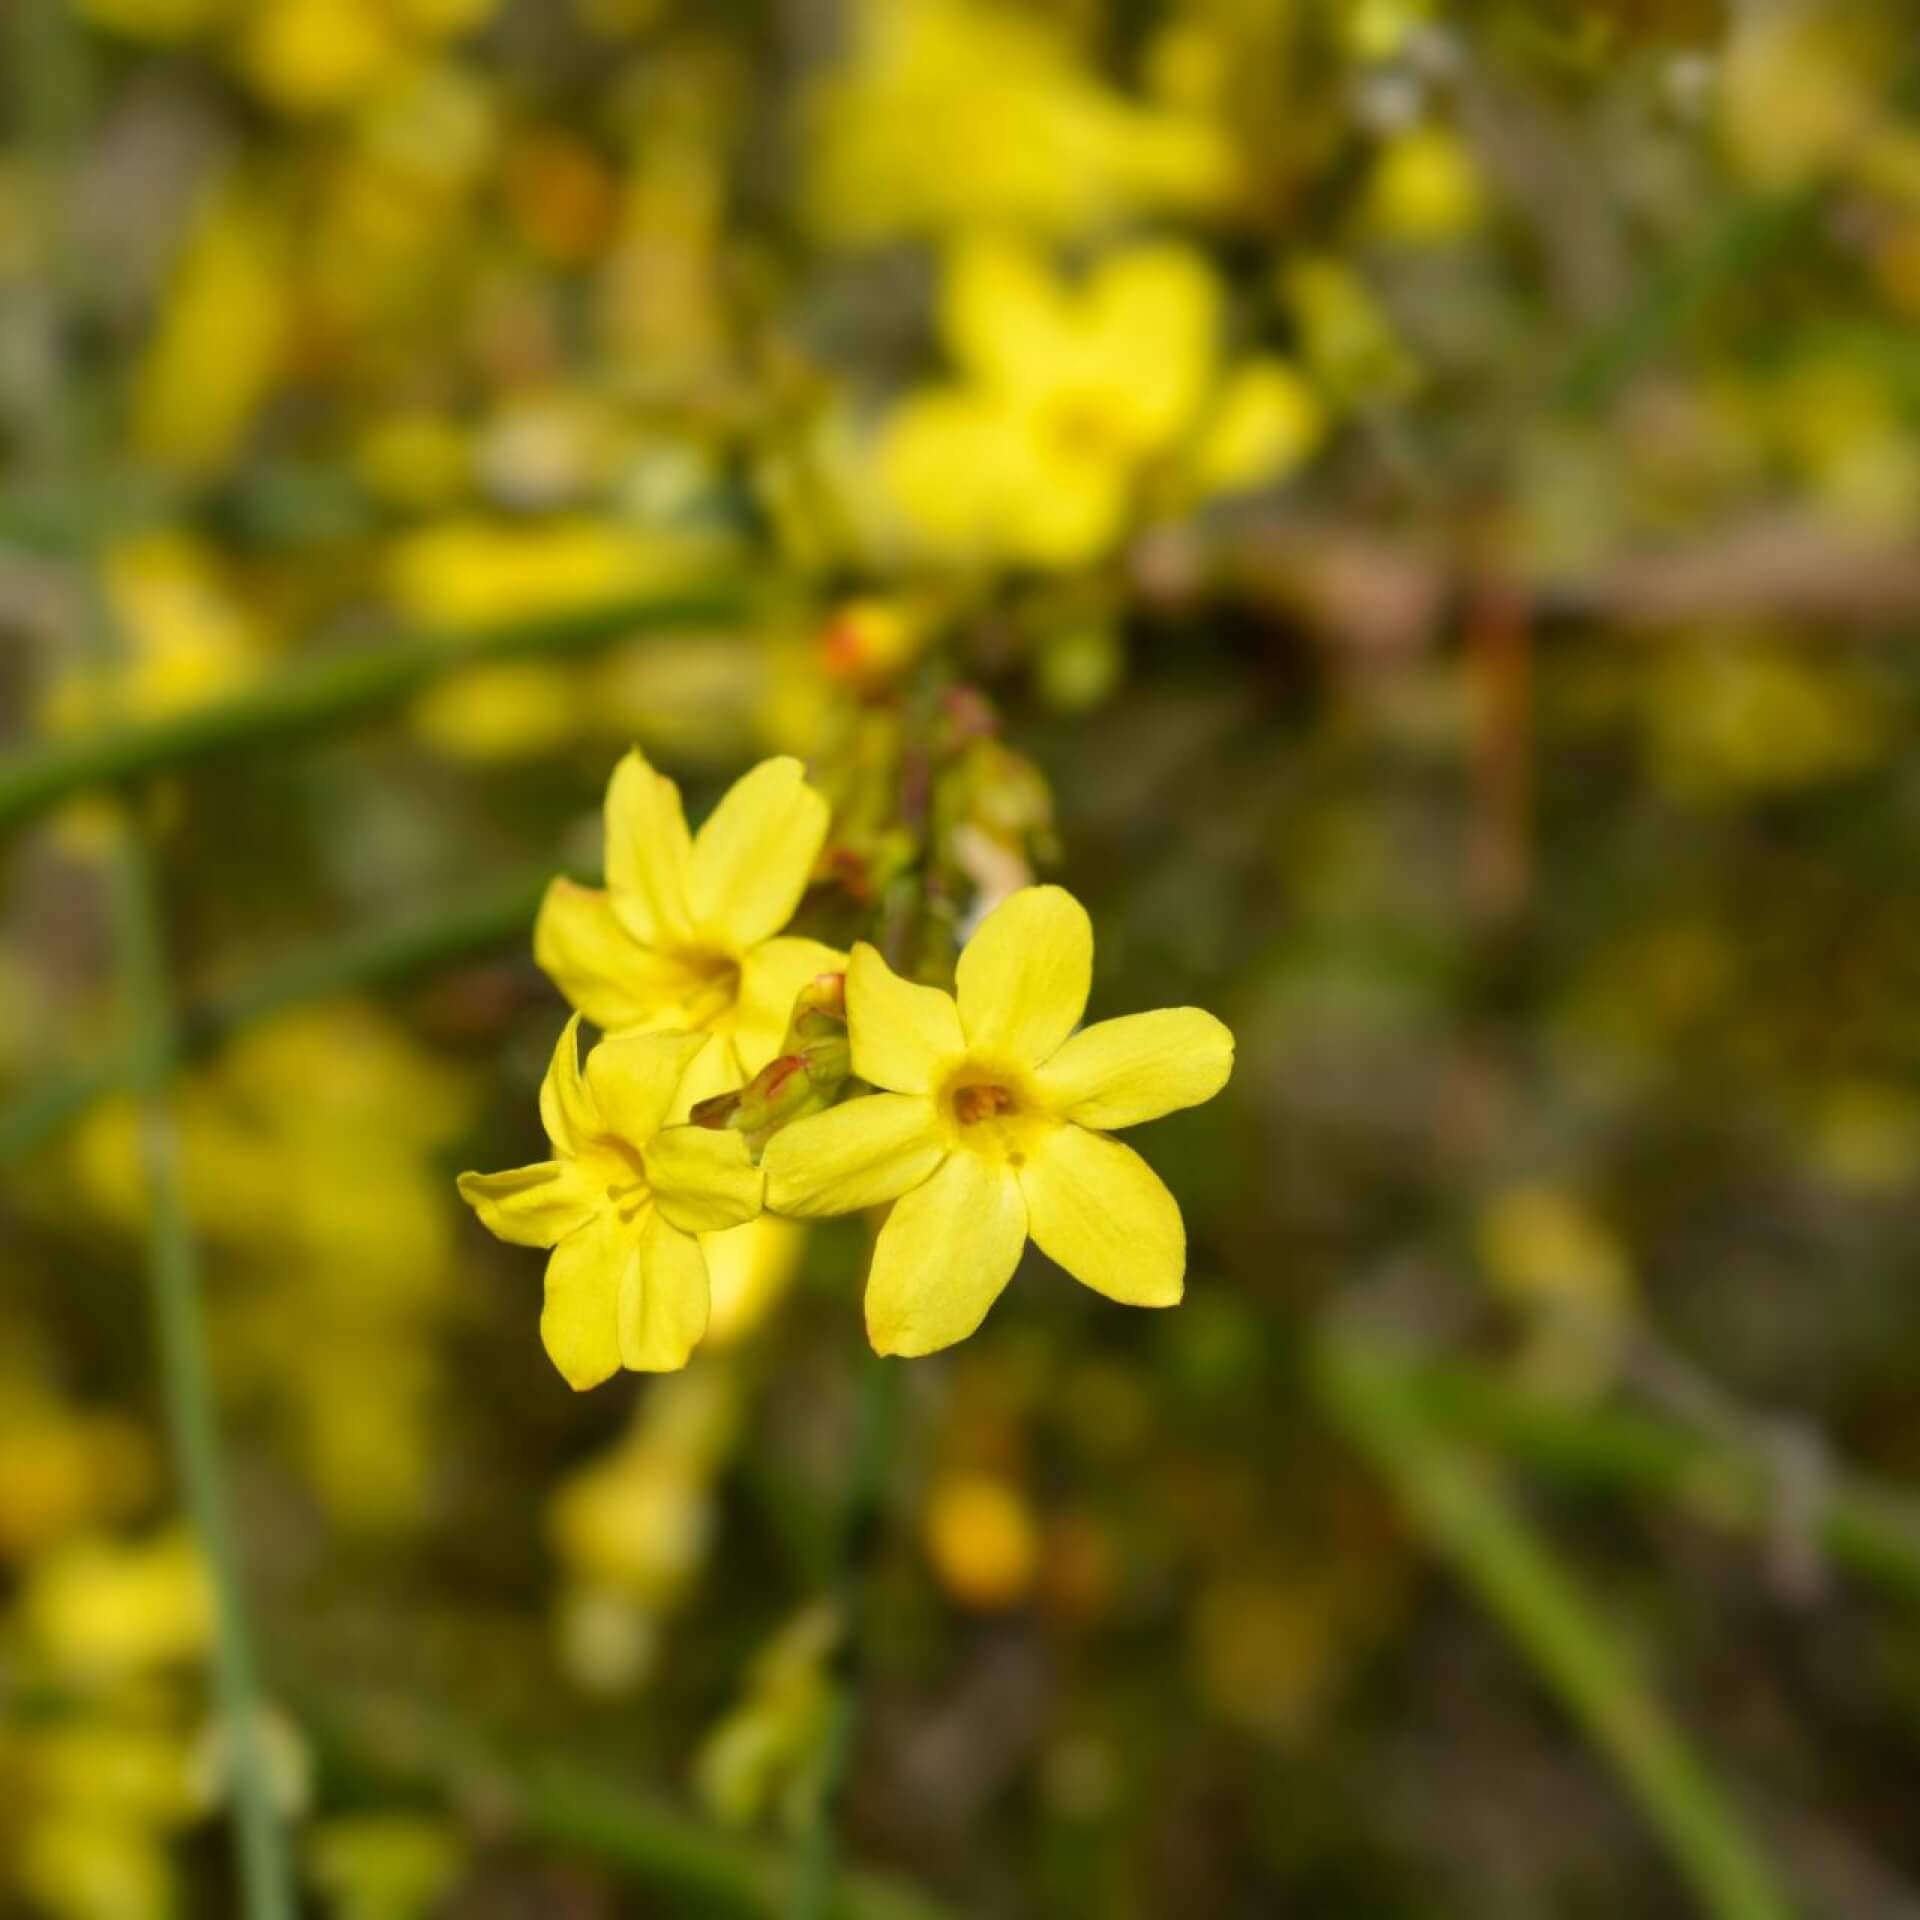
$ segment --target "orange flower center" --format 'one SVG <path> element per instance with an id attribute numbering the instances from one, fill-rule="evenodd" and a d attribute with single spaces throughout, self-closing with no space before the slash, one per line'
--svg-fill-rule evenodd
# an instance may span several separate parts
<path id="1" fill-rule="evenodd" d="M 990 1156 L 1016 1168 L 1024 1166 L 1038 1134 L 1050 1128 L 1055 1122 L 1021 1068 L 1015 1062 L 977 1057 L 959 1064 L 939 1090 L 938 1103 L 946 1116 L 951 1144 Z"/>
<path id="2" fill-rule="evenodd" d="M 955 1118 L 964 1126 L 972 1126 L 1017 1111 L 1019 1102 L 1013 1092 L 1006 1087 L 992 1084 L 968 1084 L 958 1088 L 951 1097 Z"/>

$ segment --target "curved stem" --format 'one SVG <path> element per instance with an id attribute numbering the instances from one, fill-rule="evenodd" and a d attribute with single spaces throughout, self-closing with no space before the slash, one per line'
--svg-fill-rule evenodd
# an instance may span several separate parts
<path id="1" fill-rule="evenodd" d="M 1315 1384 L 1332 1419 L 1393 1485 L 1428 1544 L 1452 1569 L 1610 1765 L 1662 1842 L 1705 1913 L 1717 1920 L 1792 1920 L 1795 1906 L 1727 1796 L 1562 1568 L 1502 1499 L 1489 1478 L 1433 1425 L 1415 1397 L 1404 1391 L 1404 1371 L 1350 1337 L 1333 1336 L 1316 1355 Z"/>
<path id="2" fill-rule="evenodd" d="M 71 739 L 51 741 L 0 758 L 0 831 L 19 825 L 78 793 L 333 728 L 393 706 L 445 675 L 499 660 L 580 653 L 649 631 L 737 620 L 754 608 L 756 598 L 743 584 L 713 584 L 465 633 L 397 635 L 287 667 L 242 692 L 160 719 L 115 725 Z"/>
<path id="3" fill-rule="evenodd" d="M 358 930 L 318 945 L 229 992 L 187 1007 L 179 1018 L 175 1057 L 178 1062 L 201 1056 L 238 1031 L 288 1009 L 337 994 L 366 991 L 392 985 L 487 952 L 527 932 L 552 872 L 544 868 L 521 872 L 496 885 L 455 896 L 386 924 Z M 79 1117 L 93 1102 L 128 1088 L 132 1078 L 126 1060 L 111 1060 L 56 1076 L 0 1108 L 0 1167 L 26 1157 Z"/>
<path id="4" fill-rule="evenodd" d="M 148 855 L 136 819 L 127 819 L 114 871 L 116 922 L 122 987 L 130 1030 L 129 1075 L 141 1099 L 139 1142 L 149 1216 L 149 1282 L 165 1412 L 185 1509 L 207 1565 L 215 1599 L 214 1690 L 226 1740 L 235 1815 L 235 1835 L 247 1920 L 293 1920 L 296 1910 L 293 1877 L 261 1739 L 261 1706 L 237 1553 L 225 1494 L 196 1254 L 182 1180 L 178 1134 L 167 1091 L 178 1045 L 166 977 L 163 923 Z"/>

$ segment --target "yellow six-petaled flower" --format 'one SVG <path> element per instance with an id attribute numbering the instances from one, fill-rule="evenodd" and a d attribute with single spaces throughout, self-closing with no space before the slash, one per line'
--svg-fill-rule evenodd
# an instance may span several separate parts
<path id="1" fill-rule="evenodd" d="M 690 1081 L 690 1098 L 730 1089 L 751 1077 L 777 1053 L 796 994 L 815 976 L 842 967 L 842 955 L 814 940 L 780 935 L 805 890 L 829 825 L 829 808 L 792 758 L 767 759 L 736 782 L 695 835 L 687 829 L 678 788 L 634 750 L 617 767 L 605 797 L 605 891 L 557 878 L 548 891 L 535 930 L 535 958 L 575 1008 L 612 1035 L 678 1030 L 714 1036 L 720 1043 L 701 1054 Z"/>
<path id="2" fill-rule="evenodd" d="M 1012 1275 L 1028 1238 L 1086 1286 L 1129 1305 L 1172 1306 L 1183 1294 L 1186 1234 L 1176 1201 L 1143 1159 L 1108 1133 L 1211 1098 L 1231 1073 L 1233 1038 L 1222 1022 L 1198 1008 L 1169 1009 L 1100 1022 L 1076 1034 L 1090 988 L 1093 936 L 1085 909 L 1060 887 L 1045 886 L 1019 890 L 988 916 L 959 958 L 955 996 L 899 979 L 869 945 L 853 950 L 846 993 L 854 1072 L 881 1090 L 782 1129 L 764 1153 L 769 1207 L 805 1218 L 895 1202 L 875 1246 L 865 1305 L 869 1339 L 881 1354 L 923 1355 L 971 1335 Z"/>
<path id="3" fill-rule="evenodd" d="M 598 1385 L 621 1367 L 658 1372 L 682 1367 L 708 1328 L 708 1269 L 698 1235 L 738 1226 L 760 1213 L 763 1183 L 741 1135 L 667 1123 L 684 1115 L 688 1069 L 709 1043 L 699 1032 L 655 1033 L 603 1040 L 580 1067 L 578 1014 L 562 1034 L 541 1090 L 539 1107 L 555 1158 L 506 1172 L 461 1175 L 458 1189 L 492 1233 L 515 1244 L 551 1248 L 540 1331 L 549 1356 L 576 1390 Z"/>

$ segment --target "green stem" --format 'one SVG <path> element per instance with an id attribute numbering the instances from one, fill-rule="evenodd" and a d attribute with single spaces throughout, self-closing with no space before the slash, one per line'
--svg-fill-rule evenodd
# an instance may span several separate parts
<path id="1" fill-rule="evenodd" d="M 72 739 L 46 742 L 0 759 L 0 832 L 17 826 L 82 792 L 324 731 L 400 703 L 439 678 L 477 665 L 515 658 L 556 656 L 590 650 L 649 631 L 737 621 L 755 608 L 755 597 L 741 584 L 715 584 L 465 633 L 403 635 L 312 658 L 278 671 L 256 686 L 160 719 L 113 725 Z"/>
<path id="2" fill-rule="evenodd" d="M 838 1547 L 841 1630 L 841 1663 L 823 1737 L 813 1796 L 802 1833 L 785 1911 L 788 1920 L 827 1920 L 835 1911 L 843 1809 L 859 1728 L 869 1575 L 883 1515 L 886 1480 L 896 1444 L 900 1402 L 900 1366 L 863 1350 L 859 1354 L 854 1428 Z"/>
<path id="3" fill-rule="evenodd" d="M 1562 377 L 1559 398 L 1572 410 L 1592 413 L 1608 403 L 1627 379 L 1656 356 L 1717 294 L 1751 279 L 1754 273 L 1804 238 L 1824 202 L 1818 193 L 1803 191 L 1741 199 L 1685 247 L 1644 276 L 1624 309 L 1578 346 Z"/>
<path id="4" fill-rule="evenodd" d="M 1791 1920 L 1794 1906 L 1726 1796 L 1567 1574 L 1503 1501 L 1487 1474 L 1434 1427 L 1395 1360 L 1362 1349 L 1352 1336 L 1328 1338 L 1316 1356 L 1315 1383 L 1324 1406 L 1339 1427 L 1393 1484 L 1427 1543 L 1447 1562 L 1610 1764 L 1657 1834 L 1706 1914 L 1717 1920 Z"/>
<path id="5" fill-rule="evenodd" d="M 290 1008 L 336 995 L 380 989 L 492 950 L 527 932 L 551 874 L 545 868 L 440 902 L 385 925 L 362 929 L 316 946 L 230 992 L 188 1007 L 180 1020 L 175 1057 L 184 1061 L 207 1054 L 236 1032 Z M 0 1108 L 0 1167 L 23 1158 L 50 1140 L 94 1103 L 130 1085 L 128 1062 L 109 1061 L 60 1075 Z"/>
<path id="6" fill-rule="evenodd" d="M 300 1702 L 302 1723 L 316 1738 L 328 1770 L 384 1800 L 429 1793 L 455 1806 L 479 1806 L 492 1826 L 505 1822 L 529 1840 L 577 1859 L 593 1860 L 638 1888 L 679 1898 L 666 1911 L 750 1917 L 780 1914 L 798 1867 L 790 1851 L 704 1821 L 579 1756 L 528 1754 L 522 1742 L 500 1751 L 474 1728 L 445 1722 L 429 1705 L 384 1695 L 362 1708 L 333 1689 Z M 828 1912 L 833 1920 L 946 1920 L 941 1904 L 889 1875 L 851 1869 L 843 1873 Z"/>
<path id="7" fill-rule="evenodd" d="M 1773 1479 L 1768 1462 L 1723 1436 L 1706 1434 L 1638 1409 L 1565 1403 L 1508 1383 L 1471 1364 L 1454 1361 L 1404 1363 L 1395 1389 L 1418 1407 L 1421 1417 L 1450 1432 L 1481 1441 L 1572 1482 L 1648 1492 L 1673 1500 L 1708 1523 L 1748 1536 L 1761 1534 L 1773 1515 Z M 1820 1491 L 1811 1516 L 1815 1541 L 1836 1566 L 1909 1605 L 1920 1606 L 1920 1507 L 1910 1495 L 1861 1475 L 1835 1470 Z"/>
<path id="8" fill-rule="evenodd" d="M 225 1494 L 196 1255 L 183 1186 L 179 1141 L 168 1092 L 178 1046 L 167 984 L 163 922 L 154 877 L 137 819 L 127 818 L 114 870 L 116 923 L 122 988 L 130 1030 L 130 1077 L 141 1098 L 140 1150 L 149 1216 L 149 1278 L 165 1413 L 186 1511 L 207 1565 L 215 1600 L 214 1688 L 228 1754 L 235 1813 L 235 1836 L 247 1920 L 293 1920 L 296 1908 L 292 1874 L 262 1743 L 261 1707 L 237 1554 Z"/>

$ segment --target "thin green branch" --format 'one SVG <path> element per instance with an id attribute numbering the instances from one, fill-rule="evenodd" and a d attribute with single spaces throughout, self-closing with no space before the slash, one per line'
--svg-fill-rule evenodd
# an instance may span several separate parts
<path id="1" fill-rule="evenodd" d="M 141 1099 L 140 1152 L 149 1216 L 149 1279 L 164 1406 L 183 1502 L 208 1569 L 215 1604 L 214 1689 L 223 1727 L 234 1806 L 236 1846 L 248 1920 L 292 1920 L 297 1910 L 293 1879 L 262 1741 L 261 1707 L 239 1563 L 225 1494 L 196 1254 L 183 1188 L 179 1140 L 168 1093 L 178 1046 L 168 989 L 163 923 L 150 862 L 137 821 L 127 819 L 114 869 L 116 929 L 130 1044 L 129 1076 Z"/>
<path id="2" fill-rule="evenodd" d="M 1774 1518 L 1774 1474 L 1768 1460 L 1721 1435 L 1708 1434 L 1633 1408 L 1568 1404 L 1513 1385 L 1473 1365 L 1455 1361 L 1403 1362 L 1397 1389 L 1419 1408 L 1421 1417 L 1457 1436 L 1470 1437 L 1571 1482 L 1653 1493 L 1682 1505 L 1703 1521 L 1746 1536 L 1760 1535 Z M 1817 1485 L 1810 1518 L 1815 1543 L 1836 1567 L 1906 1604 L 1920 1606 L 1920 1503 L 1904 1492 L 1849 1471 L 1833 1469 Z"/>
<path id="3" fill-rule="evenodd" d="M 814 1783 L 785 1909 L 788 1920 L 827 1920 L 835 1912 L 844 1805 L 859 1729 L 869 1574 L 883 1510 L 887 1477 L 895 1451 L 901 1388 L 899 1365 L 863 1350 L 856 1359 L 855 1419 L 837 1549 L 840 1614 L 839 1663 Z"/>
<path id="4" fill-rule="evenodd" d="M 319 1740 L 326 1763 L 378 1794 L 430 1792 L 456 1806 L 467 1803 L 484 1808 L 490 1827 L 505 1822 L 529 1840 L 574 1858 L 593 1861 L 635 1886 L 679 1898 L 671 1909 L 760 1920 L 781 1912 L 800 1867 L 793 1851 L 704 1821 L 580 1759 L 497 1750 L 470 1728 L 447 1723 L 425 1704 L 384 1696 L 362 1708 L 333 1689 L 300 1702 L 302 1724 Z M 841 1875 L 826 1913 L 830 1920 L 947 1920 L 941 1903 L 888 1875 L 850 1868 Z"/>
<path id="5" fill-rule="evenodd" d="M 1680 1874 L 1712 1920 L 1790 1920 L 1795 1906 L 1735 1808 L 1579 1589 L 1503 1499 L 1490 1476 L 1439 1429 L 1406 1384 L 1406 1368 L 1347 1337 L 1330 1337 L 1316 1354 L 1315 1385 L 1332 1420 L 1392 1484 L 1429 1546 L 1445 1560 L 1610 1765 L 1663 1843 Z"/>
<path id="6" fill-rule="evenodd" d="M 544 868 L 440 902 L 396 920 L 317 945 L 234 990 L 188 1007 L 179 1024 L 177 1058 L 186 1060 L 206 1054 L 236 1032 L 290 1008 L 339 994 L 377 990 L 493 950 L 527 932 L 551 872 Z M 111 1060 L 55 1077 L 0 1108 L 0 1167 L 23 1158 L 52 1139 L 96 1101 L 128 1087 L 128 1064 Z"/>
<path id="7" fill-rule="evenodd" d="M 1573 410 L 1592 412 L 1607 404 L 1629 377 L 1653 360 L 1720 294 L 1751 282 L 1753 275 L 1807 236 L 1824 204 L 1818 192 L 1798 190 L 1788 193 L 1748 197 L 1737 202 L 1693 242 L 1643 275 L 1626 307 L 1579 344 L 1562 377 L 1560 399 Z"/>
<path id="8" fill-rule="evenodd" d="M 336 728 L 391 707 L 446 675 L 489 662 L 584 652 L 650 631 L 737 621 L 759 604 L 745 583 L 719 583 L 461 634 L 401 635 L 306 659 L 239 693 L 165 718 L 117 725 L 68 740 L 47 741 L 0 759 L 0 832 L 16 827 L 79 793 Z"/>

